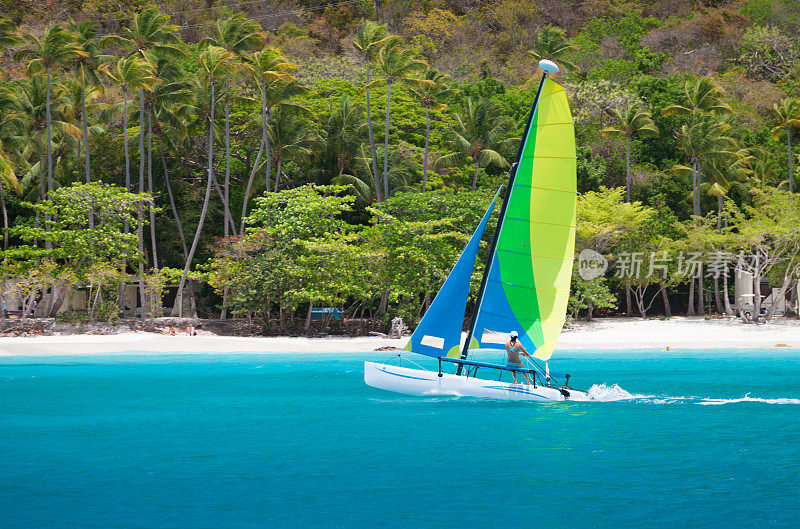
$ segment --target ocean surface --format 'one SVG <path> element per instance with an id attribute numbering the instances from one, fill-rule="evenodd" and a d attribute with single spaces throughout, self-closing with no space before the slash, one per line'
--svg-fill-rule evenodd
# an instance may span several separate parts
<path id="1" fill-rule="evenodd" d="M 157 355 L 138 353 L 108 356 L 0 358 L 0 525 L 4 528 L 460 528 L 518 527 L 631 528 L 739 528 L 796 527 L 800 521 L 800 350 L 669 351 L 561 352 L 550 369 L 573 373 L 572 386 L 590 388 L 604 402 L 517 403 L 466 398 L 413 398 L 372 389 L 363 383 L 363 360 L 390 361 L 393 353 L 300 355 Z"/>

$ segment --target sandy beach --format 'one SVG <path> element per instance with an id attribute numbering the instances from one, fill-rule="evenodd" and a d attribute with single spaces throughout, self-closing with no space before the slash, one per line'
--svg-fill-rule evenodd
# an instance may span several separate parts
<path id="1" fill-rule="evenodd" d="M 114 335 L 73 335 L 0 338 L 0 355 L 106 354 L 136 352 L 157 353 L 286 353 L 368 352 L 387 347 L 404 348 L 408 338 L 394 339 L 375 337 L 348 338 L 336 337 L 314 338 L 288 337 L 232 337 L 209 334 L 172 336 L 143 332 L 128 332 Z M 576 322 L 560 336 L 557 349 L 568 350 L 599 350 L 639 348 L 648 350 L 681 349 L 773 348 L 780 347 L 800 348 L 800 320 L 777 320 L 762 326 L 746 325 L 734 320 L 675 317 L 668 320 L 645 320 L 630 318 L 601 319 L 590 322 Z"/>

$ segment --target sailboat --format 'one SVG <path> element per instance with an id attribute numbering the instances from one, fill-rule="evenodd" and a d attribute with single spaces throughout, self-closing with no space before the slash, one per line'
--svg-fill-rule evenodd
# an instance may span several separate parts
<path id="1" fill-rule="evenodd" d="M 464 343 L 461 339 L 471 277 L 481 240 L 499 196 L 494 197 L 477 228 L 406 346 L 408 351 L 438 359 L 438 370 L 426 370 L 365 361 L 365 384 L 381 389 L 412 395 L 450 395 L 539 401 L 588 400 L 586 392 L 569 387 L 569 375 L 551 374 L 548 363 L 565 320 L 574 256 L 576 205 L 576 159 L 574 126 L 565 91 L 548 76 L 559 71 L 555 63 L 544 59 L 538 63 L 543 73 L 515 161 L 511 166 L 503 200 L 484 272 Z M 505 357 L 505 345 L 512 331 L 517 331 L 520 342 L 532 356 L 545 363 L 536 362 L 520 368 L 471 360 L 476 353 L 493 353 Z M 530 384 L 503 382 L 502 377 L 512 371 L 529 376 Z M 492 379 L 477 377 L 479 373 L 491 373 Z"/>

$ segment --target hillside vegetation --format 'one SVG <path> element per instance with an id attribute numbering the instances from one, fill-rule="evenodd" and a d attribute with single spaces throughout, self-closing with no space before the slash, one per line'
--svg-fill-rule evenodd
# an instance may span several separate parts
<path id="1" fill-rule="evenodd" d="M 241 2 L 7 2 L 0 1 L 3 74 L 0 90 L 0 185 L 4 235 L 1 274 L 4 298 L 19 300 L 25 317 L 35 308 L 39 317 L 57 313 L 69 291 L 86 290 L 86 306 L 74 317 L 105 320 L 134 312 L 159 315 L 166 285 L 179 285 L 172 315 L 243 316 L 283 331 L 295 324 L 310 328 L 313 306 L 340 306 L 356 318 L 421 318 L 512 163 L 539 81 L 538 58 L 554 59 L 563 70 L 554 77 L 570 94 L 578 147 L 578 249 L 593 249 L 615 265 L 604 278 L 589 281 L 573 275 L 572 315 L 619 311 L 629 314 L 735 312 L 732 272 L 738 266 L 796 298 L 800 247 L 796 132 L 800 125 L 800 2 L 793 0 L 707 1 L 703 2 L 594 0 L 568 2 L 508 0 Z M 128 306 L 120 296 L 122 283 L 137 284 L 137 306 Z M 473 296 L 483 267 L 483 254 L 476 268 Z"/>

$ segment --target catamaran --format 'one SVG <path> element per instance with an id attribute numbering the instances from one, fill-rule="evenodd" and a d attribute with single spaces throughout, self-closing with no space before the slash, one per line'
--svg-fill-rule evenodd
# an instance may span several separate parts
<path id="1" fill-rule="evenodd" d="M 438 359 L 438 370 L 427 370 L 365 361 L 365 384 L 381 389 L 412 395 L 450 395 L 540 401 L 589 400 L 588 393 L 569 387 L 569 376 L 550 372 L 548 363 L 565 320 L 574 256 L 576 205 L 576 159 L 574 125 L 564 89 L 548 76 L 560 70 L 552 61 L 542 60 L 539 65 L 543 73 L 515 161 L 511 167 L 497 223 L 475 305 L 463 345 L 461 339 L 470 282 L 480 243 L 499 195 L 498 191 L 448 277 L 411 337 L 405 350 Z M 519 342 L 540 362 L 532 361 L 526 368 L 470 360 L 478 353 L 506 355 L 505 345 L 512 331 L 517 331 Z M 530 375 L 531 384 L 506 382 L 501 377 L 509 372 Z M 493 373 L 494 380 L 476 377 L 479 370 Z"/>

